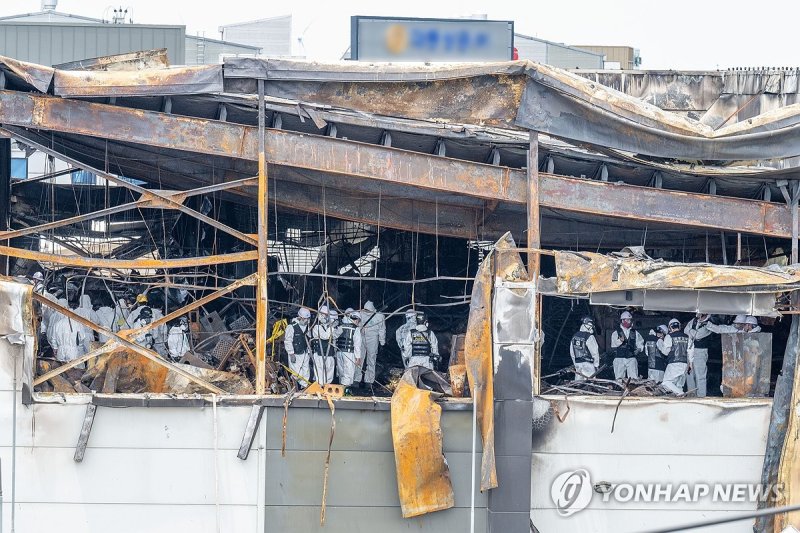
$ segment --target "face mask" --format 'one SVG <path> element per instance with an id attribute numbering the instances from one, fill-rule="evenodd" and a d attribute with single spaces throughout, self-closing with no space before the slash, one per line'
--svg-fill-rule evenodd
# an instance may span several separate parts
<path id="1" fill-rule="evenodd" d="M 629 329 L 632 325 L 632 321 L 628 319 L 624 319 L 623 321 L 622 319 L 622 326 L 627 329 Z"/>

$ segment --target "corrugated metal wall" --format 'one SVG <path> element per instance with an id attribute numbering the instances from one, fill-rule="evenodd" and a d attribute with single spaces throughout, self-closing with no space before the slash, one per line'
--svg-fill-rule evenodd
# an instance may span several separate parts
<path id="1" fill-rule="evenodd" d="M 575 49 L 570 47 L 557 45 L 548 43 L 547 50 L 548 59 L 547 64 L 563 68 L 595 69 L 603 67 L 603 60 L 602 56 Z"/>
<path id="2" fill-rule="evenodd" d="M 21 60 L 46 65 L 51 65 L 95 57 L 167 47 L 169 64 L 183 64 L 185 57 L 185 26 L 144 25 L 132 24 L 62 24 L 10 22 L 0 22 L 0 54 Z"/>
<path id="3" fill-rule="evenodd" d="M 185 65 L 210 64 L 217 64 L 221 63 L 221 58 L 225 55 L 238 55 L 253 56 L 257 55 L 258 50 L 252 48 L 229 43 L 224 43 L 217 40 L 210 40 L 187 35 L 185 41 Z"/>

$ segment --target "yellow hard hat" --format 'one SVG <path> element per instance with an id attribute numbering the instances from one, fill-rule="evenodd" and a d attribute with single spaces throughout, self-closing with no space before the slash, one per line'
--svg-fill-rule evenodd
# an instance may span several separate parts
<path id="1" fill-rule="evenodd" d="M 147 303 L 148 301 L 147 296 L 144 294 L 138 294 L 136 298 L 136 303 Z"/>

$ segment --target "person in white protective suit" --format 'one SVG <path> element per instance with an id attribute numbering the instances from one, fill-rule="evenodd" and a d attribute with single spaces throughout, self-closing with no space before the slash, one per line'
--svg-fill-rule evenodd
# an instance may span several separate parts
<path id="1" fill-rule="evenodd" d="M 377 311 L 372 301 L 367 301 L 364 306 L 364 309 L 360 312 L 362 317 L 362 330 L 366 347 L 366 353 L 363 371 L 363 382 L 368 387 L 372 387 L 375 380 L 375 375 L 376 363 L 379 347 L 385 346 L 386 340 L 386 331 L 385 318 L 383 314 Z"/>
<path id="2" fill-rule="evenodd" d="M 127 317 L 127 321 L 131 326 L 137 321 L 139 317 L 139 313 L 146 307 L 151 309 L 152 312 L 153 308 L 148 305 L 148 300 L 147 295 L 143 294 L 139 294 L 136 298 L 135 302 L 129 313 Z"/>
<path id="3" fill-rule="evenodd" d="M 333 382 L 336 365 L 336 340 L 341 331 L 336 325 L 327 306 L 323 306 L 318 310 L 316 323 L 311 329 L 310 335 L 311 339 L 310 343 L 311 347 L 315 379 L 320 385 L 326 385 Z"/>
<path id="4" fill-rule="evenodd" d="M 682 331 L 680 322 L 674 318 L 669 321 L 669 332 L 665 337 L 669 337 L 670 348 L 667 357 L 667 364 L 662 382 L 663 387 L 676 395 L 683 395 L 684 391 L 683 388 L 686 381 L 686 375 L 691 366 L 693 358 L 693 346 L 691 338 Z"/>
<path id="5" fill-rule="evenodd" d="M 340 384 L 346 387 L 346 392 L 350 392 L 349 389 L 353 384 L 357 373 L 356 368 L 362 365 L 365 355 L 365 346 L 362 332 L 359 326 L 361 321 L 360 313 L 356 311 L 352 311 L 349 315 L 345 313 L 340 328 L 341 332 L 336 340 L 337 351 L 336 358 L 339 380 Z"/>
<path id="6" fill-rule="evenodd" d="M 734 320 L 732 325 L 720 325 L 709 322 L 706 327 L 707 327 L 709 331 L 719 334 L 728 333 L 754 333 L 762 331 L 755 316 L 745 315 L 737 315 Z"/>
<path id="7" fill-rule="evenodd" d="M 189 325 L 187 317 L 181 317 L 178 322 L 173 325 L 169 330 L 167 341 L 168 354 L 173 361 L 179 361 L 185 353 L 189 352 L 191 348 L 188 334 L 189 330 Z"/>
<path id="8" fill-rule="evenodd" d="M 303 388 L 307 387 L 310 382 L 311 371 L 310 370 L 310 356 L 309 325 L 311 314 L 309 310 L 305 308 L 300 308 L 297 315 L 286 328 L 284 335 L 284 346 L 288 356 L 289 368 L 294 372 L 301 376 L 305 381 L 297 379 L 299 387 Z"/>
<path id="9" fill-rule="evenodd" d="M 54 309 L 50 314 L 49 317 L 46 333 L 48 343 L 52 348 L 56 341 L 55 336 L 56 331 L 55 326 L 58 322 L 67 318 L 64 314 Z M 68 302 L 66 298 L 59 298 L 55 302 L 63 307 L 69 308 Z M 73 325 L 77 327 L 77 323 L 73 322 Z"/>
<path id="10" fill-rule="evenodd" d="M 50 323 L 55 311 L 52 307 L 45 305 L 41 305 L 41 317 L 40 332 L 46 336 Z M 54 294 L 46 290 L 43 292 L 43 296 L 53 302 L 57 304 L 58 300 Z"/>
<path id="11" fill-rule="evenodd" d="M 573 361 L 575 369 L 575 380 L 584 380 L 595 375 L 600 364 L 599 347 L 596 339 L 594 336 L 594 323 L 591 317 L 583 317 L 579 330 L 572 338 L 570 342 L 570 355 Z"/>
<path id="12" fill-rule="evenodd" d="M 51 324 L 48 330 L 48 339 L 53 351 L 56 360 L 62 362 L 69 362 L 79 357 L 84 354 L 85 338 L 83 326 L 75 321 L 59 313 L 59 317 L 53 321 L 51 317 Z M 63 299 L 58 302 L 66 306 L 66 299 Z"/>
<path id="13" fill-rule="evenodd" d="M 396 331 L 395 334 L 397 345 L 401 352 L 403 363 L 406 368 L 409 366 L 407 357 L 403 347 L 403 343 L 406 336 L 407 332 L 416 326 L 416 317 L 417 313 L 412 309 L 405 310 L 405 323 L 400 326 Z"/>
<path id="14" fill-rule="evenodd" d="M 91 297 L 87 294 L 82 294 L 79 299 L 79 305 L 73 310 L 76 314 L 90 321 L 95 324 L 99 324 L 99 318 L 92 305 Z M 83 328 L 84 336 L 84 353 L 91 351 L 91 343 L 94 339 L 94 329 L 84 325 L 79 325 L 79 327 Z"/>
<path id="15" fill-rule="evenodd" d="M 684 329 L 684 333 L 688 335 L 692 341 L 694 348 L 692 366 L 691 370 L 687 377 L 687 386 L 689 390 L 696 389 L 697 397 L 707 397 L 707 372 L 708 350 L 714 340 L 713 333 L 707 326 L 709 325 L 709 315 L 705 314 L 697 313 L 695 318 L 689 321 Z"/>
<path id="16" fill-rule="evenodd" d="M 110 331 L 114 331 L 114 325 L 115 311 L 109 305 L 102 305 L 95 311 L 97 316 L 97 324 L 103 328 Z M 106 335 L 98 333 L 99 342 L 104 343 L 108 341 L 109 337 Z M 107 298 L 104 302 L 108 302 Z"/>
<path id="17" fill-rule="evenodd" d="M 620 326 L 612 333 L 611 342 L 611 347 L 614 351 L 613 367 L 615 378 L 618 380 L 626 378 L 639 379 L 638 366 L 638 362 L 636 356 L 644 351 L 644 339 L 638 332 L 633 329 L 633 318 L 631 312 L 625 311 L 620 316 Z"/>
<path id="18" fill-rule="evenodd" d="M 113 331 L 118 332 L 127 329 L 131 329 L 132 323 L 128 322 L 130 314 L 130 307 L 124 298 L 120 298 L 115 306 L 114 313 Z"/>
<path id="19" fill-rule="evenodd" d="M 161 324 L 152 331 L 154 340 L 153 349 L 163 357 L 167 357 L 169 352 L 167 346 L 168 328 L 166 324 Z M 152 312 L 152 321 L 160 320 L 164 316 L 162 311 L 157 308 L 150 308 Z"/>
<path id="20" fill-rule="evenodd" d="M 137 329 L 145 326 L 153 321 L 153 312 L 150 307 L 144 306 L 139 310 L 138 317 L 132 326 L 133 329 Z M 134 338 L 134 342 L 145 348 L 152 350 L 154 347 L 155 342 L 153 331 L 153 329 L 139 334 Z"/>
<path id="21" fill-rule="evenodd" d="M 434 332 L 430 331 L 428 323 L 425 317 L 424 313 L 418 312 L 415 318 L 416 323 L 413 328 L 406 331 L 403 343 L 403 358 L 408 361 L 407 367 L 420 366 L 433 370 L 439 359 L 438 345 L 438 341 Z"/>

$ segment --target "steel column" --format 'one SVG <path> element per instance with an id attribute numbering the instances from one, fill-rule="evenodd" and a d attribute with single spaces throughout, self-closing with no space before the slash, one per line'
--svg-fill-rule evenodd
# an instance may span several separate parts
<path id="1" fill-rule="evenodd" d="M 265 151 L 265 133 L 264 80 L 258 79 L 258 86 L 258 215 L 258 252 L 256 324 L 256 394 L 265 394 L 266 388 L 266 347 L 268 304 L 267 279 L 268 257 L 268 184 L 266 172 Z"/>

